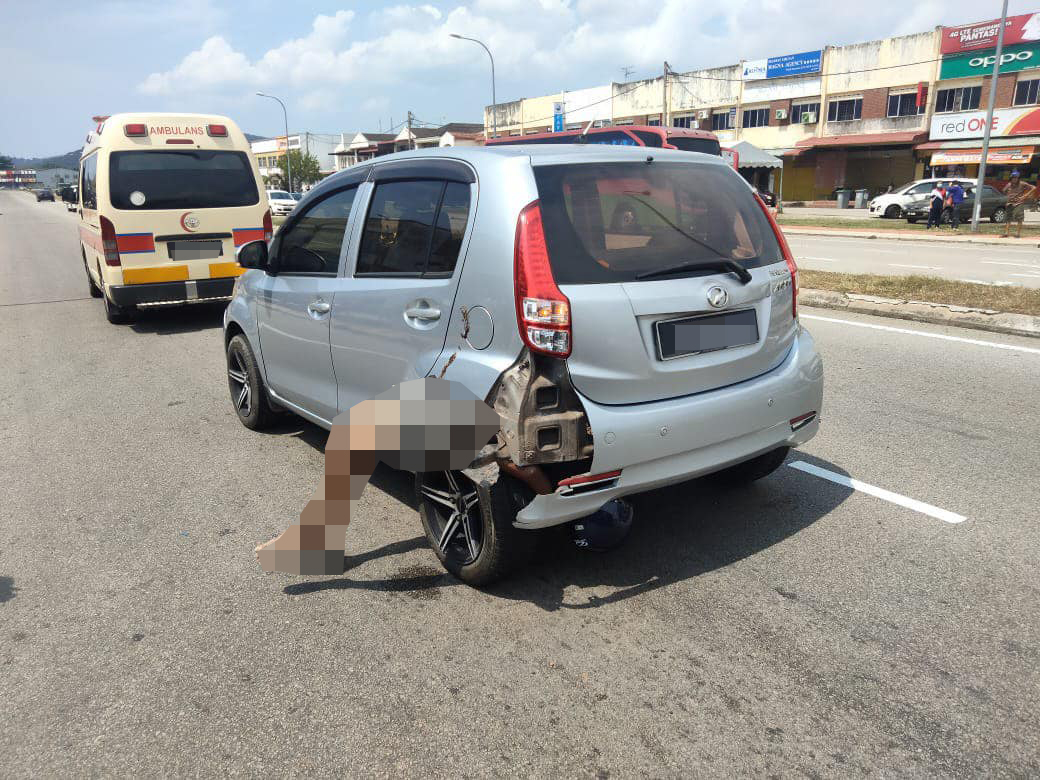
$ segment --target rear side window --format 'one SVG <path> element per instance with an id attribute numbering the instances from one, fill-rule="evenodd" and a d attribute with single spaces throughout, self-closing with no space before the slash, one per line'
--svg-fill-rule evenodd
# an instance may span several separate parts
<path id="1" fill-rule="evenodd" d="M 605 283 L 634 281 L 639 273 L 681 263 L 720 258 L 732 259 L 749 268 L 783 260 L 775 235 L 746 183 L 729 168 L 718 165 L 661 162 L 540 165 L 535 170 L 547 246 L 555 281 L 560 284 Z"/>
<path id="2" fill-rule="evenodd" d="M 113 151 L 110 156 L 110 198 L 114 208 L 128 210 L 189 209 L 249 206 L 259 204 L 259 195 L 246 152 L 198 150 Z"/>
<path id="3" fill-rule="evenodd" d="M 301 273 L 334 274 L 338 273 L 340 255 L 346 227 L 357 188 L 351 188 L 334 193 L 312 205 L 283 232 L 279 236 L 276 253 L 278 273 Z"/>
<path id="4" fill-rule="evenodd" d="M 670 137 L 668 142 L 679 150 L 688 151 L 699 152 L 716 156 L 721 156 L 721 149 L 720 144 L 717 139 L 690 137 Z"/>
<path id="5" fill-rule="evenodd" d="M 97 169 L 97 154 L 94 154 L 83 160 L 81 166 L 81 174 L 80 191 L 82 194 L 82 204 L 84 208 L 97 209 L 96 187 Z"/>
<path id="6" fill-rule="evenodd" d="M 469 185 L 433 180 L 382 182 L 376 185 L 366 220 L 358 258 L 356 275 L 450 275 L 455 267 L 469 215 L 470 199 Z"/>

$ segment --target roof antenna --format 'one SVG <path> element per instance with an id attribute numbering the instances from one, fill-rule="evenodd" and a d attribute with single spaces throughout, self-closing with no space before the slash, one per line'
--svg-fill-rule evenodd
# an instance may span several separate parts
<path id="1" fill-rule="evenodd" d="M 577 140 L 578 143 L 586 143 L 586 137 L 593 125 L 594 120 L 590 120 L 584 129 L 579 136 Z"/>

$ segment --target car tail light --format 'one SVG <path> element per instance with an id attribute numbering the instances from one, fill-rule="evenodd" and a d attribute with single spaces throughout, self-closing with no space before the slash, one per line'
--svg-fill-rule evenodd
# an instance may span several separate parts
<path id="1" fill-rule="evenodd" d="M 124 132 L 127 137 L 138 137 L 147 136 L 148 133 L 146 124 L 135 123 L 133 124 L 128 124 L 124 125 Z"/>
<path id="2" fill-rule="evenodd" d="M 266 209 L 263 219 L 263 226 L 264 240 L 270 242 L 273 237 L 273 223 L 271 209 Z"/>
<path id="3" fill-rule="evenodd" d="M 207 127 L 207 132 L 210 137 L 226 137 L 228 134 L 226 126 L 221 124 L 209 124 Z"/>
<path id="4" fill-rule="evenodd" d="M 535 200 L 521 211 L 516 227 L 514 279 L 518 325 L 523 340 L 532 350 L 559 357 L 567 357 L 571 351 L 571 326 L 569 301 L 556 285 L 549 261 L 539 203 Z"/>
<path id="5" fill-rule="evenodd" d="M 798 293 L 797 278 L 797 266 L 785 237 L 781 229 L 772 213 L 759 196 L 755 196 L 773 231 L 789 270 L 792 293 L 792 316 L 797 320 L 797 297 Z"/>
<path id="6" fill-rule="evenodd" d="M 103 216 L 100 216 L 101 235 L 106 266 L 120 266 L 120 259 L 114 227 L 110 220 Z"/>

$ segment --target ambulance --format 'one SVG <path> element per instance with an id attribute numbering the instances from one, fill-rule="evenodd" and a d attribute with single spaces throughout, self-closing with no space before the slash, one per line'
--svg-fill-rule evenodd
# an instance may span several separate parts
<path id="1" fill-rule="evenodd" d="M 82 260 L 92 296 L 102 298 L 108 320 L 113 323 L 129 322 L 138 308 L 230 300 L 236 279 L 243 271 L 236 262 L 236 248 L 251 241 L 270 240 L 273 232 L 272 216 L 257 165 L 244 134 L 229 118 L 215 115 L 127 113 L 95 118 L 97 128 L 87 135 L 80 162 L 78 210 Z"/>

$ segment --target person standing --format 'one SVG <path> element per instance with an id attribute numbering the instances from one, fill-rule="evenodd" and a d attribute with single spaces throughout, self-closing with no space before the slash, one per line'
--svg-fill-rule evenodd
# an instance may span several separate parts
<path id="1" fill-rule="evenodd" d="M 930 229 L 933 225 L 938 227 L 939 225 L 944 202 L 946 197 L 946 193 L 941 182 L 937 181 L 934 186 L 930 194 L 930 208 L 927 222 L 926 229 Z"/>
<path id="2" fill-rule="evenodd" d="M 965 194 L 964 190 L 959 181 L 954 180 L 947 191 L 947 199 L 950 209 L 950 222 L 952 231 L 959 231 L 960 213 L 961 205 L 964 200 Z"/>
<path id="3" fill-rule="evenodd" d="M 1025 214 L 1025 203 L 1034 193 L 1036 188 L 1021 180 L 1018 169 L 1012 171 L 1010 180 L 1002 192 L 1008 197 L 1007 208 L 1007 213 L 1004 232 L 1001 237 L 1009 237 L 1012 220 L 1017 223 L 1016 238 L 1020 238 Z"/>

